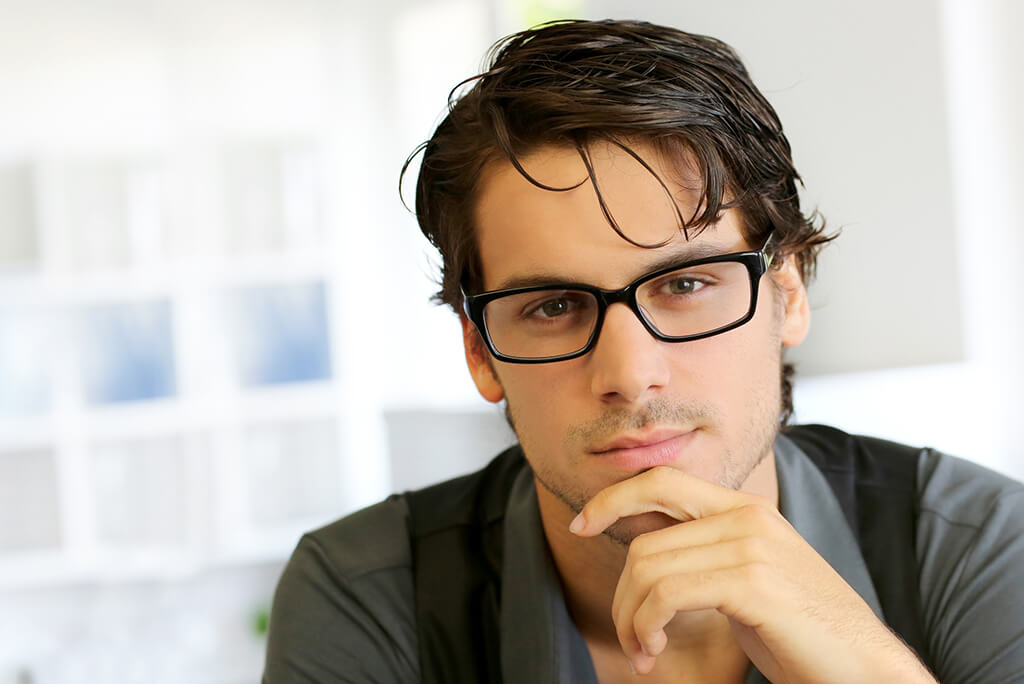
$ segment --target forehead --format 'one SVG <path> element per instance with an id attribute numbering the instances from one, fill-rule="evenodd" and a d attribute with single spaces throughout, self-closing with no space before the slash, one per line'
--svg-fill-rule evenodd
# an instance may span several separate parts
<path id="1" fill-rule="evenodd" d="M 604 142 L 591 147 L 591 163 L 604 205 L 625 235 L 643 245 L 665 244 L 652 249 L 630 244 L 613 230 L 598 198 L 598 194 L 576 149 L 548 146 L 520 159 L 523 167 L 537 182 L 566 191 L 545 190 L 531 183 L 506 160 L 490 164 L 479 182 L 474 210 L 475 236 L 480 256 L 485 290 L 498 289 L 516 280 L 550 277 L 591 283 L 604 287 L 621 287 L 674 253 L 681 256 L 692 251 L 723 253 L 745 249 L 736 210 L 726 211 L 719 221 L 687 242 L 680 228 L 674 200 L 685 220 L 696 213 L 701 185 L 693 169 L 664 158 L 647 145 L 633 147 L 657 175 L 658 179 L 622 149 Z"/>

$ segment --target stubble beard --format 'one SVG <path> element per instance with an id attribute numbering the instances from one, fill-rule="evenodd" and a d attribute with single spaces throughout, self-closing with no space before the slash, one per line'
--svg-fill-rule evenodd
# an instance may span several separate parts
<path id="1" fill-rule="evenodd" d="M 582 453 L 580 445 L 599 443 L 621 432 L 641 429 L 648 425 L 714 426 L 719 423 L 717 414 L 710 406 L 678 404 L 666 399 L 654 399 L 638 411 L 612 410 L 592 421 L 571 427 L 566 434 L 563 447 L 573 457 L 567 468 L 560 471 L 556 462 L 529 460 L 529 438 L 516 429 L 514 410 L 506 401 L 505 417 L 523 446 L 537 481 L 549 492 L 575 513 L 579 513 L 587 502 L 603 487 L 593 490 L 565 475 L 589 456 Z M 719 471 L 707 479 L 734 490 L 741 488 L 755 468 L 767 458 L 779 429 L 779 397 L 753 397 L 747 413 L 749 421 L 740 444 L 727 447 L 719 462 Z M 628 546 L 636 536 L 650 530 L 638 526 L 634 517 L 619 519 L 602 533 L 618 545 Z"/>

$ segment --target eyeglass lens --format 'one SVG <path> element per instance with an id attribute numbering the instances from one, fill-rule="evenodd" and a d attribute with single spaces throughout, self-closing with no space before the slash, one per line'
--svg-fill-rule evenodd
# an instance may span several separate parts
<path id="1" fill-rule="evenodd" d="M 642 283 L 635 294 L 641 314 L 653 328 L 666 337 L 682 337 L 704 334 L 732 324 L 746 316 L 750 308 L 751 280 L 744 263 L 725 261 L 678 269 Z M 508 295 L 489 302 L 484 309 L 487 331 L 496 351 L 508 356 L 523 358 L 547 358 L 573 353 L 585 347 L 597 326 L 599 303 L 594 293 L 578 290 L 552 288 Z"/>

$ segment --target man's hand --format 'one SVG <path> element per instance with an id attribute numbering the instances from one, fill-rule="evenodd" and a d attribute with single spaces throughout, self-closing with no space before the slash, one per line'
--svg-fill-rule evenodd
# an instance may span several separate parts
<path id="1" fill-rule="evenodd" d="M 600 491 L 584 508 L 571 529 L 580 536 L 595 536 L 620 518 L 657 510 L 682 523 L 636 537 L 630 545 L 625 566 L 619 580 L 613 602 L 613 618 L 622 648 L 638 673 L 649 673 L 669 641 L 664 628 L 678 612 L 714 609 L 728 617 L 736 641 L 761 672 L 775 684 L 813 682 L 935 682 L 915 656 L 875 615 L 867 604 L 793 528 L 766 499 L 725 488 L 669 467 L 658 467 Z"/>

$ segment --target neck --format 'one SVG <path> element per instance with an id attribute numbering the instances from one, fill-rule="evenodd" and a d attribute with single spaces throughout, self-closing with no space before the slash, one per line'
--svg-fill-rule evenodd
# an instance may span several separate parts
<path id="1" fill-rule="evenodd" d="M 539 507 L 544 531 L 564 590 L 567 607 L 577 628 L 589 645 L 617 647 L 618 642 L 612 617 L 612 603 L 616 588 L 626 560 L 627 548 L 603 535 L 590 538 L 580 538 L 569 532 L 568 527 L 576 513 L 536 481 Z M 696 665 L 714 662 L 716 654 L 727 652 L 735 653 L 737 648 L 728 619 L 716 610 L 677 614 L 665 629 L 670 639 L 665 655 L 687 660 Z M 765 496 L 777 506 L 778 490 L 774 454 L 770 452 L 751 473 L 740 490 Z M 692 664 L 687 671 L 694 672 Z"/>

